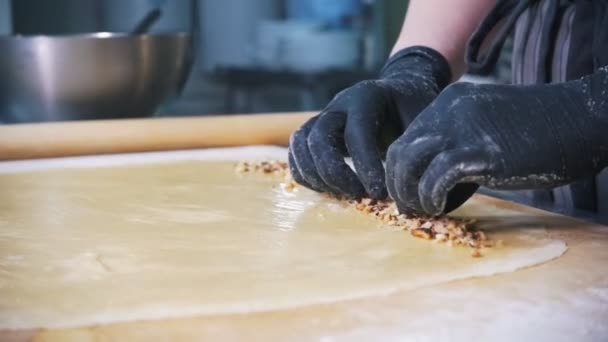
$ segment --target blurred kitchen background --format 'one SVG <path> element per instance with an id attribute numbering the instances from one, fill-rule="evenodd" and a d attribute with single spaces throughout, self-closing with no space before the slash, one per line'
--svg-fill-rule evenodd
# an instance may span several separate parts
<path id="1" fill-rule="evenodd" d="M 89 32 L 127 32 L 147 13 L 156 6 L 162 5 L 162 16 L 150 31 L 155 32 L 193 31 L 194 25 L 193 14 L 197 16 L 200 28 L 196 41 L 196 60 L 187 84 L 180 97 L 158 109 L 156 116 L 172 116 L 314 110 L 320 109 L 340 90 L 360 80 L 374 77 L 384 62 L 398 34 L 407 6 L 407 0 L 121 0 L 0 0 L 0 34 L 29 35 L 58 35 Z M 488 81 L 508 79 L 508 62 L 505 62 Z M 192 9 L 197 7 L 199 13 L 192 13 Z M 194 8 L 191 1 L 199 1 Z"/>

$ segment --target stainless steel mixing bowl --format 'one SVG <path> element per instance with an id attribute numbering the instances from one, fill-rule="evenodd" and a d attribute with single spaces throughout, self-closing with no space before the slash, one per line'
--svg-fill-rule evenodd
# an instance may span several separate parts
<path id="1" fill-rule="evenodd" d="M 61 36 L 0 36 L 0 121 L 8 123 L 150 116 L 165 101 L 176 95 L 185 82 L 192 63 L 192 48 L 189 33 L 150 34 L 136 35 L 108 33 Z"/>

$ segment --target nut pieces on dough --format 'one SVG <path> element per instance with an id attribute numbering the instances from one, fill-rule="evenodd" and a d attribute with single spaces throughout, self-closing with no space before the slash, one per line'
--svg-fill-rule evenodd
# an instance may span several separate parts
<path id="1" fill-rule="evenodd" d="M 365 198 L 356 200 L 339 198 L 333 195 L 327 195 L 332 198 L 339 200 L 358 211 L 375 217 L 381 221 L 409 232 L 412 236 L 427 240 L 432 240 L 452 246 L 465 246 L 473 249 L 471 256 L 476 257 L 482 257 L 480 249 L 493 247 L 498 244 L 488 238 L 483 231 L 475 227 L 475 222 L 471 220 L 449 217 L 410 217 L 399 213 L 395 203 L 389 200 L 376 200 Z M 253 173 L 271 175 L 282 178 L 286 190 L 294 190 L 297 186 L 290 174 L 288 165 L 285 161 L 272 160 L 257 162 L 240 162 L 236 167 L 236 172 L 242 174 Z"/>

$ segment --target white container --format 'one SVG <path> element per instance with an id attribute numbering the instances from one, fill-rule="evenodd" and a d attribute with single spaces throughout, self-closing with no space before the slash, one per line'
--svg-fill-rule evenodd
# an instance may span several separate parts
<path id="1" fill-rule="evenodd" d="M 0 35 L 12 34 L 12 28 L 11 13 L 10 0 L 0 0 Z"/>
<path id="2" fill-rule="evenodd" d="M 300 37 L 297 39 L 286 40 L 283 52 L 283 62 L 285 67 L 289 69 L 304 72 L 315 72 L 333 69 L 339 69 L 341 70 L 352 69 L 356 67 L 360 58 L 360 38 L 356 33 L 345 31 L 327 31 Z"/>
<path id="3" fill-rule="evenodd" d="M 202 0 L 200 4 L 201 32 L 201 44 L 199 49 L 201 68 L 208 72 L 223 66 L 248 66 L 254 64 L 256 32 L 259 22 L 270 19 L 275 19 L 280 16 L 281 0 Z"/>
<path id="4" fill-rule="evenodd" d="M 284 63 L 283 58 L 283 50 L 287 41 L 297 39 L 319 33 L 324 26 L 321 22 L 290 20 L 265 20 L 258 23 L 255 46 L 254 58 L 255 64 L 270 68 L 282 68 Z"/>

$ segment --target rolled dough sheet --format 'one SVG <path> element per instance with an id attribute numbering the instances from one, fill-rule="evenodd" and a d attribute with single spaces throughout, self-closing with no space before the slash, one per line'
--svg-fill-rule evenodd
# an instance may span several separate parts
<path id="1" fill-rule="evenodd" d="M 399 290 L 405 291 L 464 278 L 486 276 L 511 271 L 549 261 L 563 254 L 567 248 L 564 242 L 547 238 L 543 230 L 505 230 L 490 232 L 492 237 L 504 241 L 505 247 L 485 250 L 483 258 L 472 258 L 467 248 L 453 248 L 417 239 L 305 189 L 290 192 L 282 188 L 275 179 L 258 175 L 236 175 L 232 162 L 174 161 L 163 163 L 82 168 L 23 171 L 23 164 L 0 176 L 0 329 L 58 328 L 131 321 L 271 310 L 387 294 Z"/>

